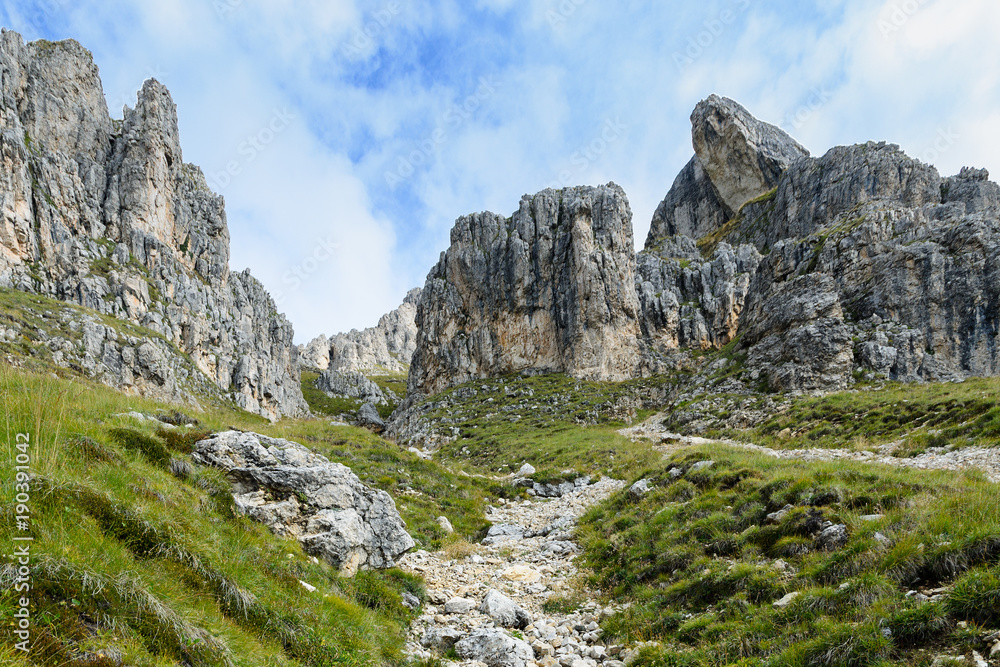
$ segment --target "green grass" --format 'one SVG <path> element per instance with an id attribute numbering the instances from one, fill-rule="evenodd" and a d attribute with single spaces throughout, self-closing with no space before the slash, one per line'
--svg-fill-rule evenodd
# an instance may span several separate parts
<path id="1" fill-rule="evenodd" d="M 647 410 L 637 411 L 627 407 L 646 396 L 669 390 L 677 380 L 663 377 L 618 384 L 580 381 L 561 375 L 544 375 L 531 377 L 514 376 L 470 382 L 437 395 L 426 404 L 426 417 L 437 432 L 448 437 L 457 432 L 457 439 L 444 445 L 440 453 L 442 460 L 459 464 L 470 464 L 485 472 L 514 473 L 525 461 L 538 469 L 534 479 L 553 481 L 578 474 L 602 474 L 621 477 L 656 460 L 657 456 L 647 445 L 634 443 L 616 432 L 625 425 L 623 418 L 641 419 L 651 413 Z"/>
<path id="2" fill-rule="evenodd" d="M 654 490 L 638 500 L 623 491 L 584 516 L 580 532 L 592 581 L 611 598 L 633 602 L 630 608 L 603 623 L 610 641 L 658 640 L 662 648 L 646 652 L 641 664 L 875 665 L 930 662 L 923 649 L 965 652 L 968 642 L 958 624 L 966 621 L 987 629 L 1000 622 L 1000 493 L 979 474 L 932 473 L 858 464 L 788 462 L 721 446 L 688 449 L 640 475 L 652 480 Z M 842 548 L 822 551 L 813 540 L 824 520 L 847 525 L 849 542 Z M 921 604 L 905 597 L 908 590 L 954 585 L 941 601 Z M 768 522 L 765 516 L 790 504 L 795 507 L 779 523 Z M 783 610 L 772 605 L 790 591 L 802 594 Z M 708 470 L 691 471 L 692 463 L 709 459 L 716 461 Z M 668 473 L 675 467 L 686 473 L 676 478 Z M 861 518 L 879 514 L 876 521 Z"/>
<path id="3" fill-rule="evenodd" d="M 857 391 L 837 393 L 818 398 L 801 398 L 794 400 L 789 411 L 774 416 L 752 431 L 721 433 L 777 448 L 838 448 L 848 446 L 865 449 L 891 442 L 902 441 L 898 454 L 908 456 L 931 447 L 976 445 L 990 447 L 1000 445 L 1000 378 L 974 378 L 961 383 L 939 384 L 904 384 L 890 383 L 876 391 Z"/>
<path id="4" fill-rule="evenodd" d="M 331 397 L 315 387 L 315 382 L 319 377 L 318 373 L 303 370 L 301 374 L 301 387 L 303 395 L 310 409 L 314 414 L 332 417 L 337 417 L 344 414 L 355 413 L 363 405 L 361 401 L 353 399 Z"/>
<path id="5" fill-rule="evenodd" d="M 162 430 L 115 415 L 135 410 L 149 414 L 169 413 L 172 408 L 78 380 L 72 381 L 10 368 L 0 364 L 0 399 L 4 407 L 2 458 L 8 467 L 0 503 L 0 538 L 8 544 L 15 533 L 13 468 L 18 432 L 31 434 L 31 517 L 34 650 L 28 659 L 15 655 L 6 636 L 0 651 L 0 665 L 98 664 L 99 651 L 119 650 L 126 665 L 400 665 L 404 626 L 413 615 L 400 604 L 403 590 L 422 595 L 422 582 L 399 571 L 363 573 L 351 581 L 306 555 L 296 541 L 276 537 L 265 528 L 235 514 L 228 482 L 220 472 L 192 465 L 188 456 L 194 443 L 206 433 L 234 427 L 297 440 L 353 468 L 363 480 L 391 491 L 413 536 L 430 548 L 444 539 L 434 519 L 445 513 L 460 533 L 475 539 L 486 527 L 481 508 L 508 490 L 486 480 L 460 476 L 409 454 L 364 430 L 331 427 L 320 421 L 287 421 L 274 425 L 250 414 L 218 408 L 196 413 L 197 432 Z M 0 625 L 9 627 L 17 605 L 12 589 L 6 585 L 0 595 Z M 300 580 L 319 588 L 307 593 Z"/>

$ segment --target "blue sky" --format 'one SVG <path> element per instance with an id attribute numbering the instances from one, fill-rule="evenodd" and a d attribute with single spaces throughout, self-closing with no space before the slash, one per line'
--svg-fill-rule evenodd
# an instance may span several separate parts
<path id="1" fill-rule="evenodd" d="M 714 92 L 734 98 L 765 120 L 779 124 L 817 155 L 838 144 L 887 139 L 950 175 L 966 164 L 1000 170 L 1000 48 L 992 33 L 1000 22 L 1000 4 L 992 0 L 710 0 L 697 2 L 566 0 L 428 0 L 420 3 L 401 0 L 158 0 L 154 2 L 111 0 L 8 0 L 0 10 L 0 24 L 30 39 L 75 38 L 95 54 L 113 117 L 134 103 L 136 91 L 150 75 L 168 85 L 178 106 L 185 161 L 201 165 L 214 189 L 226 196 L 234 269 L 251 267 L 295 325 L 298 340 L 372 324 L 424 278 L 446 245 L 456 217 L 484 209 L 510 215 L 522 195 L 553 186 L 618 182 L 630 196 L 637 244 L 645 238 L 653 211 L 692 152 L 688 117 L 696 102 Z"/>

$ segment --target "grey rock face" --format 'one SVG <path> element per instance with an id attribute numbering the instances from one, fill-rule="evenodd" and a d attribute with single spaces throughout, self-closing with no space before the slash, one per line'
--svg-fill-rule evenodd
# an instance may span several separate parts
<path id="1" fill-rule="evenodd" d="M 637 289 L 641 306 L 643 333 L 646 339 L 661 350 L 718 348 L 727 344 L 735 337 L 753 277 L 761 260 L 761 255 L 753 246 L 743 245 L 735 249 L 724 243 L 720 244 L 710 260 L 703 259 L 692 238 L 681 236 L 665 239 L 637 256 Z"/>
<path id="2" fill-rule="evenodd" d="M 562 372 L 581 378 L 621 380 L 634 376 L 640 365 L 639 324 L 630 208 L 622 188 L 612 184 L 603 187 L 550 190 L 522 199 L 519 210 L 509 219 L 488 212 L 460 218 L 451 232 L 451 246 L 428 276 L 417 314 L 418 340 L 409 375 L 409 393 L 430 394 L 471 379 L 523 371 Z"/>
<path id="3" fill-rule="evenodd" d="M 798 159 L 809 155 L 808 151 L 781 129 L 756 119 L 742 106 L 730 99 L 713 95 L 697 105 L 691 117 L 695 152 L 716 190 L 722 203 L 731 211 L 737 211 L 747 202 L 767 192 L 776 186 L 782 173 Z"/>
<path id="4" fill-rule="evenodd" d="M 421 293 L 419 288 L 410 291 L 399 308 L 383 316 L 377 326 L 360 331 L 338 334 L 328 339 L 322 335 L 305 346 L 300 347 L 301 361 L 306 366 L 322 370 L 328 369 L 345 373 L 371 372 L 406 373 L 417 344 L 416 312 Z"/>
<path id="5" fill-rule="evenodd" d="M 691 242 L 661 236 L 672 229 L 652 233 L 645 252 L 639 255 L 637 288 L 642 306 L 643 333 L 659 350 L 720 347 L 738 335 L 753 376 L 779 390 L 839 389 L 848 385 L 855 370 L 900 381 L 947 380 L 1000 373 L 998 346 L 1000 285 L 996 284 L 1000 218 L 1000 188 L 985 170 L 965 168 L 956 176 L 942 179 L 935 169 L 905 155 L 897 146 L 880 142 L 834 148 L 818 159 L 796 154 L 797 149 L 757 121 L 747 120 L 744 109 L 711 97 L 692 116 L 697 153 L 710 182 L 720 194 L 748 181 L 773 194 L 743 206 L 717 247 L 710 270 Z M 691 207 L 709 200 L 707 188 L 685 170 L 678 182 L 687 184 Z M 720 254 L 736 253 L 735 270 L 729 260 L 718 262 Z M 776 141 L 788 150 L 765 150 L 760 147 Z M 745 244 L 754 245 L 763 255 L 745 250 Z"/>
<path id="6" fill-rule="evenodd" d="M 509 598 L 491 588 L 486 594 L 479 610 L 490 617 L 501 627 L 510 627 L 522 629 L 529 625 L 532 620 L 530 614 Z"/>
<path id="7" fill-rule="evenodd" d="M 24 44 L 18 34 L 5 30 L 0 37 L 0 67 L 3 73 L 0 103 L 0 158 L 5 166 L 0 175 L 0 285 L 64 300 L 149 329 L 188 354 L 198 369 L 246 410 L 272 418 L 308 413 L 298 385 L 297 357 L 290 324 L 277 313 L 273 300 L 249 273 L 229 274 L 229 234 L 222 199 L 210 191 L 200 170 L 182 161 L 175 107 L 165 87 L 151 79 L 144 84 L 134 109 L 126 109 L 123 121 L 114 123 L 108 114 L 98 73 L 89 53 L 74 41 Z M 160 398 L 182 384 L 177 377 L 153 375 L 147 383 L 122 387 Z"/>
<path id="8" fill-rule="evenodd" d="M 534 662 L 534 653 L 531 647 L 527 642 L 514 638 L 502 630 L 491 628 L 480 628 L 455 644 L 454 648 L 459 657 L 468 660 L 476 660 L 484 663 L 489 667 L 525 667 Z"/>
<path id="9" fill-rule="evenodd" d="M 723 226 L 735 213 L 720 198 L 699 157 L 694 156 L 676 178 L 668 194 L 656 209 L 646 243 L 647 249 L 662 239 L 680 235 L 698 239 L 711 233 Z"/>
<path id="10" fill-rule="evenodd" d="M 299 540 L 307 552 L 324 559 L 348 577 L 360 570 L 394 567 L 395 560 L 415 546 L 390 496 L 385 492 L 367 487 L 345 466 L 332 462 L 297 443 L 250 433 L 231 431 L 217 434 L 197 444 L 192 457 L 198 464 L 213 466 L 225 470 L 234 486 L 234 497 L 241 512 L 267 525 L 277 534 L 291 536 Z"/>
<path id="11" fill-rule="evenodd" d="M 821 158 L 801 160 L 792 165 L 781 179 L 773 202 L 765 202 L 746 212 L 747 229 L 741 233 L 742 238 L 762 249 L 767 248 L 784 239 L 805 237 L 823 228 L 867 203 L 881 202 L 906 208 L 916 208 L 941 202 L 942 181 L 936 169 L 908 157 L 896 145 L 872 142 L 868 144 L 833 148 Z M 966 179 L 956 179 L 956 197 L 966 197 L 975 203 L 979 186 L 968 187 Z"/>
<path id="12" fill-rule="evenodd" d="M 329 396 L 356 399 L 380 405 L 388 405 L 390 400 L 398 402 L 398 397 L 393 394 L 388 397 L 377 384 L 360 373 L 328 370 L 319 375 L 314 385 Z"/>
<path id="13" fill-rule="evenodd" d="M 746 316 L 746 332 L 742 342 L 749 348 L 747 364 L 761 374 L 772 390 L 785 391 L 846 388 L 854 366 L 853 344 L 850 328 L 845 324 L 839 296 L 832 277 L 820 274 L 811 274 L 783 282 L 770 284 L 751 305 Z"/>

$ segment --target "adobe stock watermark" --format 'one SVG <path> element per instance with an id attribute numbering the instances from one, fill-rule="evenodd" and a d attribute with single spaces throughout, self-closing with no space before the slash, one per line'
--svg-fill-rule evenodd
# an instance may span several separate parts
<path id="1" fill-rule="evenodd" d="M 43 0 L 40 4 L 40 8 L 47 16 L 52 17 L 65 10 L 65 8 L 71 4 L 71 0 Z"/>
<path id="2" fill-rule="evenodd" d="M 883 12 L 877 24 L 880 32 L 885 39 L 889 39 L 893 35 L 901 31 L 918 12 L 925 6 L 931 3 L 934 0 L 906 0 L 893 4 L 888 10 Z"/>
<path id="3" fill-rule="evenodd" d="M 273 297 L 277 305 L 281 305 L 290 293 L 296 292 L 316 274 L 322 266 L 331 260 L 340 246 L 332 234 L 326 237 L 317 239 L 311 252 L 282 276 L 282 289 L 273 292 Z"/>
<path id="4" fill-rule="evenodd" d="M 555 9 L 551 9 L 546 12 L 546 18 L 551 28 L 555 30 L 561 29 L 572 16 L 578 11 L 579 7 L 585 4 L 588 0 L 561 0 Z"/>
<path id="5" fill-rule="evenodd" d="M 496 96 L 498 90 L 502 84 L 492 76 L 479 78 L 479 86 L 475 92 L 467 97 L 460 103 L 453 104 L 441 117 L 432 132 L 424 139 L 418 142 L 408 154 L 398 156 L 395 161 L 394 169 L 385 171 L 384 176 L 387 184 L 393 190 L 416 173 L 418 169 L 429 163 L 432 156 L 469 120 L 492 98 Z"/>
<path id="6" fill-rule="evenodd" d="M 684 50 L 674 52 L 673 59 L 678 71 L 682 72 L 692 65 L 716 44 L 716 43 L 738 19 L 741 14 L 746 12 L 751 6 L 751 0 L 728 0 L 730 6 L 723 9 L 715 16 L 704 21 L 701 29 L 697 34 L 690 37 Z"/>
<path id="7" fill-rule="evenodd" d="M 122 111 L 124 107 L 136 104 L 136 91 L 140 90 L 146 80 L 153 79 L 163 83 L 170 73 L 162 70 L 160 66 L 146 68 L 146 77 L 141 81 L 130 91 L 122 92 L 113 99 L 108 102 L 108 108 L 112 113 Z"/>
<path id="8" fill-rule="evenodd" d="M 13 577 L 12 588 L 19 596 L 14 599 L 13 633 L 15 640 L 14 646 L 16 650 L 26 654 L 30 651 L 32 622 L 30 593 L 32 588 L 31 569 L 31 545 L 34 538 L 30 536 L 31 526 L 30 510 L 31 496 L 31 438 L 29 433 L 17 433 L 15 440 L 14 470 L 15 488 L 15 504 L 13 513 L 15 524 L 15 529 L 12 539 L 12 550 L 7 556 L 11 561 Z"/>
<path id="9" fill-rule="evenodd" d="M 402 14 L 402 4 L 394 0 L 387 3 L 381 8 L 371 13 L 369 18 L 359 27 L 355 27 L 352 33 L 351 39 L 344 44 L 341 49 L 343 55 L 347 57 L 359 57 L 378 40 L 384 38 L 393 22 Z"/>
<path id="10" fill-rule="evenodd" d="M 935 139 L 924 149 L 919 157 L 923 162 L 929 165 L 936 165 L 938 159 L 954 147 L 961 138 L 960 134 L 956 132 L 950 127 L 944 128 L 943 127 L 938 129 Z"/>
<path id="11" fill-rule="evenodd" d="M 225 19 L 231 16 L 245 4 L 245 0 L 213 0 L 213 8 L 216 14 L 219 19 Z"/>
<path id="12" fill-rule="evenodd" d="M 603 157 L 614 143 L 620 140 L 627 132 L 629 127 L 622 122 L 619 116 L 614 119 L 606 119 L 594 139 L 582 146 L 571 155 L 570 162 L 574 168 L 561 170 L 556 178 L 556 187 L 560 188 L 575 185 L 574 180 L 584 173 L 589 167 Z"/>
<path id="13" fill-rule="evenodd" d="M 277 137 L 286 130 L 297 116 L 286 108 L 273 110 L 271 118 L 257 132 L 250 135 L 237 146 L 237 158 L 228 161 L 222 171 L 214 172 L 207 177 L 209 184 L 216 192 L 221 192 L 231 184 L 234 178 L 242 174 L 246 167 L 251 163 L 275 141 Z"/>
<path id="14" fill-rule="evenodd" d="M 811 92 L 809 96 L 803 104 L 787 115 L 782 122 L 781 128 L 801 129 L 812 117 L 812 116 L 829 102 L 832 98 L 832 94 L 823 87 L 816 87 Z"/>

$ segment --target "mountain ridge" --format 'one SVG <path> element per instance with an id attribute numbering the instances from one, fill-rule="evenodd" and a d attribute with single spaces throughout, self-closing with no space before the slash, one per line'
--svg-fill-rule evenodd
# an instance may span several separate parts
<path id="1" fill-rule="evenodd" d="M 133 109 L 126 108 L 122 121 L 111 120 L 104 98 L 99 73 L 90 53 L 75 41 L 24 43 L 19 34 L 5 30 L 0 35 L 0 63 L 3 73 L 0 113 L 0 155 L 6 164 L 0 197 L 0 284 L 86 306 L 100 313 L 145 327 L 166 338 L 221 390 L 244 409 L 274 419 L 308 412 L 298 382 L 298 365 L 291 324 L 277 312 L 274 301 L 249 271 L 229 272 L 229 231 L 222 197 L 211 192 L 200 169 L 183 162 L 175 106 L 167 89 L 153 79 L 145 81 Z M 137 363 L 135 351 L 112 341 L 89 354 L 99 360 L 110 356 L 133 369 L 133 391 L 160 398 L 198 400 L 194 394 L 176 394 L 176 378 L 151 375 Z"/>

